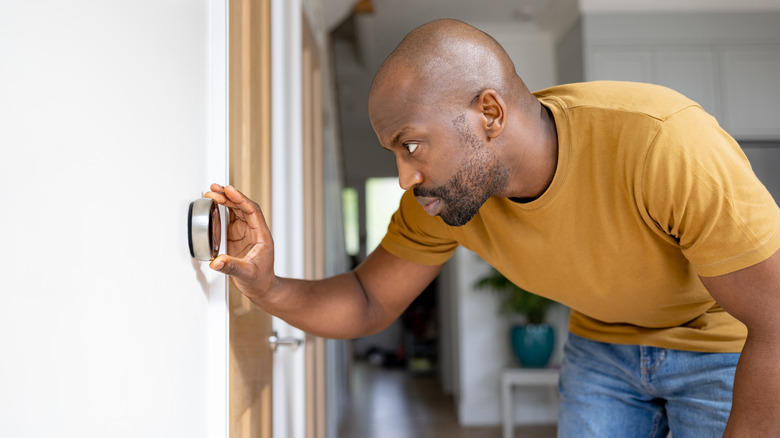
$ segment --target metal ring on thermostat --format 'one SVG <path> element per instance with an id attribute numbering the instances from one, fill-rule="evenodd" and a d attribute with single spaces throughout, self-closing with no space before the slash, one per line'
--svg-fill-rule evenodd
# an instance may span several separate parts
<path id="1" fill-rule="evenodd" d="M 217 203 L 210 199 L 206 198 L 202 198 L 190 203 L 188 223 L 189 247 L 191 256 L 200 261 L 207 261 L 212 260 L 218 256 L 221 237 L 221 225 L 220 216 Z"/>

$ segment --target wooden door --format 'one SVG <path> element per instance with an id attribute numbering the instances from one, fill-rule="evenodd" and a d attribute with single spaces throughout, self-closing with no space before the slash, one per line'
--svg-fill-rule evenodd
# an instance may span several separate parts
<path id="1" fill-rule="evenodd" d="M 230 0 L 230 118 L 230 183 L 260 204 L 271 227 L 271 174 L 270 43 L 270 0 Z M 272 317 L 255 306 L 231 284 L 229 300 L 230 304 L 229 322 L 230 342 L 229 381 L 229 437 L 234 438 L 272 438 L 273 401 L 273 358 L 267 339 L 272 333 Z"/>

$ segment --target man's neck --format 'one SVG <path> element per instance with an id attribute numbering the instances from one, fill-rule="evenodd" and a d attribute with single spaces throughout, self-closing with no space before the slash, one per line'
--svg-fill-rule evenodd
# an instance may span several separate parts
<path id="1" fill-rule="evenodd" d="M 558 159 L 558 146 L 556 124 L 551 111 L 545 106 L 540 104 L 538 119 L 534 120 L 537 128 L 536 133 L 531 138 L 529 142 L 523 149 L 517 164 L 519 170 L 515 172 L 514 177 L 518 179 L 515 188 L 505 196 L 516 202 L 529 202 L 539 197 L 548 189 L 554 178 L 556 171 Z"/>

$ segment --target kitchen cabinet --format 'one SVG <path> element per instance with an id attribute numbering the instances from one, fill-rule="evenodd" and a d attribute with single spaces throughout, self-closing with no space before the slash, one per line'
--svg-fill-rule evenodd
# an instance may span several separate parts
<path id="1" fill-rule="evenodd" d="M 684 94 L 698 103 L 711 114 L 721 121 L 722 115 L 721 100 L 718 91 L 718 81 L 717 66 L 715 62 L 716 55 L 707 47 L 671 46 L 607 46 L 593 47 L 588 57 L 588 80 L 611 80 L 653 83 L 669 87 Z"/>
<path id="2" fill-rule="evenodd" d="M 732 135 L 740 139 L 755 139 L 760 140 L 780 138 L 780 112 L 777 108 L 780 98 L 780 44 L 765 44 L 767 45 L 727 46 L 719 51 L 719 65 L 722 77 L 723 119 Z"/>
<path id="3" fill-rule="evenodd" d="M 715 117 L 728 132 L 739 140 L 771 141 L 780 139 L 780 113 L 774 106 L 780 99 L 780 25 L 780 12 L 759 13 L 633 14 L 593 14 L 584 16 L 580 33 L 566 38 L 581 39 L 584 55 L 584 80 L 621 80 L 653 83 L 670 87 L 690 97 Z M 568 43 L 564 40 L 559 46 L 563 47 Z"/>

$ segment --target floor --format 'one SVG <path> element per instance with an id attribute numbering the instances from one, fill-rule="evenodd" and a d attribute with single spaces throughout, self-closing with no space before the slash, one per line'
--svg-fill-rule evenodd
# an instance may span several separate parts
<path id="1" fill-rule="evenodd" d="M 470 428 L 460 427 L 457 422 L 452 398 L 443 393 L 440 383 L 436 378 L 413 376 L 402 370 L 381 368 L 358 361 L 352 373 L 352 396 L 338 438 L 501 438 L 501 426 Z M 539 426 L 537 427 L 516 427 L 515 438 L 554 438 L 556 434 L 556 426 Z"/>

